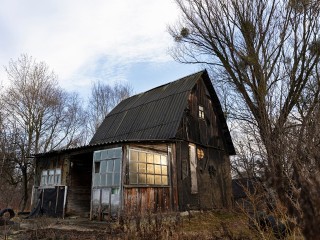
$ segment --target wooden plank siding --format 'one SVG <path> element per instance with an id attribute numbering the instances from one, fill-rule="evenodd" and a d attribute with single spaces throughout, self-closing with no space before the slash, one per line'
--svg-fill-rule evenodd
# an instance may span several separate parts
<path id="1" fill-rule="evenodd" d="M 143 214 L 159 212 L 164 212 L 171 211 L 170 196 L 170 188 L 168 187 L 124 187 L 124 194 L 123 192 L 124 200 L 124 206 L 126 214 L 137 214 L 135 213 Z"/>
<path id="2" fill-rule="evenodd" d="M 92 152 L 88 152 L 90 153 L 72 156 L 69 158 L 70 164 L 70 171 L 68 181 L 68 187 L 66 211 L 66 215 L 77 215 L 85 217 L 88 217 L 90 212 L 91 191 L 92 173 Z"/>
<path id="3" fill-rule="evenodd" d="M 211 101 L 210 96 L 203 81 L 199 80 L 191 92 L 188 99 L 188 106 L 183 115 L 177 134 L 177 138 L 182 140 L 176 144 L 176 156 L 179 160 L 177 164 L 177 175 L 179 194 L 179 208 L 181 211 L 189 209 L 207 209 L 227 207 L 231 207 L 231 186 L 230 165 L 229 156 L 225 149 L 223 142 L 223 134 L 220 129 L 218 118 L 216 115 L 213 103 Z M 197 148 L 203 149 L 204 154 L 204 158 L 197 161 L 197 170 L 198 194 L 191 194 L 191 181 L 189 151 L 189 143 L 195 144 Z M 204 107 L 204 119 L 199 117 L 199 105 Z"/>

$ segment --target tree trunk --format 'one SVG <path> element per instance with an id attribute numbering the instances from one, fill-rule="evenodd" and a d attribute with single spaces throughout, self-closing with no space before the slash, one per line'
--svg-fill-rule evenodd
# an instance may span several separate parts
<path id="1" fill-rule="evenodd" d="M 24 166 L 21 168 L 22 174 L 22 187 L 23 192 L 22 203 L 20 209 L 21 213 L 22 212 L 26 209 L 26 207 L 28 200 L 29 196 L 28 191 L 28 175 L 26 166 Z"/>

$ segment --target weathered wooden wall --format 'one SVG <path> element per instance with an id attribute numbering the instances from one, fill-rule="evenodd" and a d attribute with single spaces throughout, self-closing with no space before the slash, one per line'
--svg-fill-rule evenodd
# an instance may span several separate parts
<path id="1" fill-rule="evenodd" d="M 176 137 L 181 140 L 177 145 L 177 173 L 179 193 L 179 204 L 180 210 L 195 209 L 208 209 L 226 207 L 231 207 L 231 177 L 229 156 L 223 141 L 223 134 L 219 125 L 219 118 L 216 116 L 214 106 L 211 101 L 209 93 L 206 89 L 205 85 L 203 81 L 199 81 L 190 94 L 188 104 L 188 108 L 186 109 Z M 197 170 L 198 194 L 191 194 L 191 181 L 190 172 L 189 149 L 189 143 L 195 144 L 197 148 L 201 148 L 204 152 L 204 158 L 197 161 Z M 204 119 L 199 118 L 199 105 L 204 106 Z"/>
<path id="2" fill-rule="evenodd" d="M 216 147 L 214 148 L 224 149 L 222 133 L 219 125 L 219 121 L 214 109 L 213 104 L 211 101 L 209 93 L 206 89 L 205 84 L 201 80 L 194 88 L 189 96 L 188 103 L 188 107 L 185 112 L 180 124 L 179 130 L 177 133 L 176 138 L 192 142 L 199 145 L 205 146 Z M 205 118 L 203 119 L 199 118 L 199 105 L 203 106 L 204 110 Z"/>
<path id="3" fill-rule="evenodd" d="M 125 187 L 123 197 L 124 195 L 124 207 L 126 214 L 134 214 L 136 213 L 145 214 L 149 212 L 153 213 L 158 212 L 162 212 L 171 211 L 170 187 Z"/>
<path id="4" fill-rule="evenodd" d="M 67 181 L 68 190 L 66 212 L 67 215 L 77 215 L 81 216 L 88 217 L 90 212 L 91 193 L 92 171 L 92 159 L 93 153 L 89 152 L 84 154 L 71 156 L 69 157 L 70 165 L 70 172 L 68 175 L 69 177 Z"/>
<path id="5" fill-rule="evenodd" d="M 156 144 L 147 144 L 138 144 L 130 145 L 131 148 L 135 148 L 159 152 L 168 154 L 168 145 L 170 148 L 170 150 L 168 158 L 169 162 L 169 177 L 170 181 L 168 186 L 139 186 L 129 185 L 129 180 L 126 174 L 128 171 L 128 154 L 124 152 L 123 177 L 124 184 L 123 191 L 123 210 L 128 214 L 132 214 L 137 213 L 144 214 L 150 212 L 154 213 L 159 211 L 164 212 L 178 210 L 178 198 L 176 170 L 175 145 L 170 143 Z"/>

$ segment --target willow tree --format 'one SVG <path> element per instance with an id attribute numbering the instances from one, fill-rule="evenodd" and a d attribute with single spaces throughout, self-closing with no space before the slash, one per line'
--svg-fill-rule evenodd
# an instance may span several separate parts
<path id="1" fill-rule="evenodd" d="M 315 90 L 313 95 L 308 93 L 308 85 L 315 89 L 319 89 L 319 78 L 318 73 L 319 67 L 320 45 L 319 33 L 320 27 L 320 3 L 316 0 L 175 0 L 181 11 L 181 20 L 169 28 L 169 32 L 177 43 L 171 52 L 179 62 L 195 64 L 204 64 L 211 70 L 215 80 L 215 85 L 222 86 L 228 91 L 230 97 L 234 97 L 231 108 L 234 117 L 247 122 L 258 134 L 258 139 L 262 144 L 266 162 L 265 174 L 271 186 L 275 188 L 281 201 L 287 206 L 291 214 L 296 217 L 304 230 L 305 236 L 310 239 L 320 235 L 320 216 L 319 191 L 310 191 L 320 188 L 319 178 L 312 178 L 312 182 L 307 180 L 315 172 L 319 175 L 319 158 L 309 159 L 302 155 L 309 154 L 301 148 L 300 141 L 306 140 L 308 121 L 314 116 L 312 107 L 299 112 L 304 96 L 309 96 L 309 106 L 316 106 L 319 98 L 319 92 Z M 305 167 L 316 161 L 314 172 L 306 171 Z M 301 115 L 302 111 L 309 116 L 302 121 Z M 301 140 L 290 141 L 292 136 Z M 291 171 L 285 171 L 289 164 Z M 294 156 L 293 162 L 289 158 Z"/>
<path id="2" fill-rule="evenodd" d="M 35 154 L 65 147 L 74 146 L 84 143 L 82 137 L 83 136 L 84 116 L 80 101 L 77 95 L 68 93 L 60 88 L 58 84 L 56 75 L 51 71 L 46 63 L 42 62 L 38 62 L 28 55 L 22 55 L 16 60 L 11 60 L 6 68 L 7 75 L 10 82 L 9 86 L 5 88 L 1 97 L 1 110 L 5 127 L 2 132 L 6 139 L 2 148 L 5 156 L 6 165 L 16 168 L 14 172 L 19 174 L 14 180 L 22 186 L 22 193 L 21 211 L 25 209 L 29 197 L 30 187 L 30 181 L 33 176 L 33 163 L 32 156 Z"/>

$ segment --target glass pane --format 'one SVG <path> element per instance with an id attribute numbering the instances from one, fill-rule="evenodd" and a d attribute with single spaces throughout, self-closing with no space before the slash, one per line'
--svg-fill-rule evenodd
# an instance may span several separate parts
<path id="1" fill-rule="evenodd" d="M 161 185 L 161 176 L 159 175 L 155 175 L 155 184 L 157 185 Z"/>
<path id="2" fill-rule="evenodd" d="M 54 175 L 55 171 L 56 170 L 49 170 L 49 175 L 52 176 Z"/>
<path id="3" fill-rule="evenodd" d="M 160 155 L 156 154 L 154 156 L 154 163 L 156 164 L 160 164 Z"/>
<path id="4" fill-rule="evenodd" d="M 167 156 L 163 155 L 161 157 L 161 164 L 163 165 L 167 165 Z"/>
<path id="5" fill-rule="evenodd" d="M 114 181 L 113 185 L 119 186 L 120 184 L 120 173 L 115 173 L 114 176 Z"/>
<path id="6" fill-rule="evenodd" d="M 98 186 L 100 183 L 100 174 L 95 174 L 94 177 L 94 186 Z"/>
<path id="7" fill-rule="evenodd" d="M 55 171 L 56 175 L 60 175 L 61 173 L 61 169 L 56 169 L 56 173 Z"/>
<path id="8" fill-rule="evenodd" d="M 94 170 L 95 168 L 94 172 L 96 173 L 100 173 L 100 162 L 95 162 L 94 165 Z"/>
<path id="9" fill-rule="evenodd" d="M 112 160 L 108 160 L 107 163 L 107 172 L 113 172 L 113 165 L 114 161 Z"/>
<path id="10" fill-rule="evenodd" d="M 47 176 L 46 178 L 46 176 L 42 176 L 40 185 L 43 185 L 41 186 L 46 185 Z"/>
<path id="11" fill-rule="evenodd" d="M 162 166 L 158 165 L 153 166 L 155 167 L 155 174 L 161 174 L 161 167 Z"/>
<path id="12" fill-rule="evenodd" d="M 154 175 L 147 175 L 147 184 L 152 184 L 153 186 L 154 182 Z"/>
<path id="13" fill-rule="evenodd" d="M 48 182 L 48 184 L 53 184 L 54 182 L 54 180 L 53 175 L 49 175 Z"/>
<path id="14" fill-rule="evenodd" d="M 138 164 L 135 162 L 130 162 L 129 165 L 129 172 L 138 172 Z"/>
<path id="15" fill-rule="evenodd" d="M 94 154 L 93 158 L 95 162 L 96 161 L 100 161 L 101 157 L 101 151 L 95 151 Z"/>
<path id="16" fill-rule="evenodd" d="M 130 161 L 137 162 L 138 160 L 138 152 L 136 151 L 130 150 Z"/>
<path id="17" fill-rule="evenodd" d="M 106 174 L 101 174 L 101 179 L 100 177 L 101 180 L 100 185 L 103 186 L 107 185 L 106 178 Z"/>
<path id="18" fill-rule="evenodd" d="M 42 173 L 43 177 L 44 176 L 48 175 L 48 171 L 47 170 L 43 170 Z"/>
<path id="19" fill-rule="evenodd" d="M 162 184 L 164 185 L 168 185 L 168 180 L 167 176 L 162 176 Z"/>
<path id="20" fill-rule="evenodd" d="M 167 166 L 163 166 L 161 167 L 162 171 L 162 175 L 167 175 Z"/>
<path id="21" fill-rule="evenodd" d="M 106 205 L 104 204 L 109 204 L 110 198 L 110 189 L 108 188 L 106 189 L 101 189 L 101 204 Z"/>
<path id="22" fill-rule="evenodd" d="M 114 158 L 115 153 L 114 155 L 114 149 L 109 149 L 108 152 L 108 159 Z"/>
<path id="23" fill-rule="evenodd" d="M 114 159 L 114 172 L 120 172 L 120 159 L 116 159 L 115 161 Z"/>
<path id="24" fill-rule="evenodd" d="M 154 173 L 154 165 L 152 164 L 147 164 L 147 173 L 155 174 Z"/>
<path id="25" fill-rule="evenodd" d="M 122 148 L 118 148 L 116 149 L 115 150 L 115 156 L 114 154 L 115 158 L 121 158 L 122 152 Z"/>
<path id="26" fill-rule="evenodd" d="M 146 173 L 146 164 L 144 163 L 139 163 L 139 173 Z"/>
<path id="27" fill-rule="evenodd" d="M 106 173 L 107 169 L 107 161 L 101 161 L 100 164 L 100 173 Z"/>
<path id="28" fill-rule="evenodd" d="M 55 184 L 60 185 L 61 183 L 61 177 L 60 176 L 62 175 L 55 175 Z"/>
<path id="29" fill-rule="evenodd" d="M 137 179 L 137 175 L 139 174 L 133 173 L 129 173 L 129 183 L 132 184 L 137 184 L 138 183 Z"/>
<path id="30" fill-rule="evenodd" d="M 107 181 L 106 185 L 108 186 L 113 185 L 113 181 L 112 183 L 113 178 L 113 174 L 111 173 L 107 173 Z"/>
<path id="31" fill-rule="evenodd" d="M 139 184 L 146 184 L 146 174 L 139 174 L 138 179 L 139 177 Z"/>
<path id="32" fill-rule="evenodd" d="M 93 189 L 92 200 L 93 198 L 93 203 L 94 205 L 98 205 L 100 201 L 100 189 Z"/>
<path id="33" fill-rule="evenodd" d="M 102 151 L 101 152 L 101 159 L 104 160 L 109 158 L 108 153 L 109 150 L 104 150 Z"/>
<path id="34" fill-rule="evenodd" d="M 153 154 L 147 154 L 147 162 L 149 163 L 153 163 Z"/>
<path id="35" fill-rule="evenodd" d="M 146 161 L 146 153 L 142 152 L 139 152 L 139 162 L 141 162 L 145 163 Z"/>

